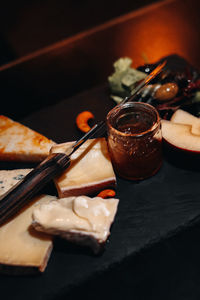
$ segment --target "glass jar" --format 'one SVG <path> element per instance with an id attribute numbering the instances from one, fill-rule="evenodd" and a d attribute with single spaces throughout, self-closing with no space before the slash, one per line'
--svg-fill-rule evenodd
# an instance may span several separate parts
<path id="1" fill-rule="evenodd" d="M 107 116 L 108 147 L 115 172 L 122 178 L 133 180 L 141 180 L 149 177 L 155 174 L 160 169 L 162 162 L 162 146 L 161 123 L 159 114 L 155 108 L 147 103 L 139 102 L 129 102 L 124 104 L 118 105 L 109 112 Z"/>

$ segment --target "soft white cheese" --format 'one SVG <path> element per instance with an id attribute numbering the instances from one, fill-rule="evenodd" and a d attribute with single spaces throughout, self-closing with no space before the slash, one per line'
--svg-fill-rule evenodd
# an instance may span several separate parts
<path id="1" fill-rule="evenodd" d="M 84 235 L 92 236 L 100 242 L 104 242 L 110 234 L 110 227 L 113 222 L 116 213 L 119 200 L 117 199 L 103 199 L 99 197 L 92 198 L 85 196 L 79 196 L 77 197 L 72 197 L 64 198 L 41 205 L 35 208 L 33 212 L 33 225 L 38 229 L 42 231 L 54 234 L 63 236 L 63 232 L 70 232 L 74 234 L 77 233 Z"/>

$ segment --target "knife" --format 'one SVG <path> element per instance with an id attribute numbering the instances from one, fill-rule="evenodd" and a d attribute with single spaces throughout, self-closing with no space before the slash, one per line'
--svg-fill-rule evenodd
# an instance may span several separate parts
<path id="1" fill-rule="evenodd" d="M 52 153 L 34 169 L 24 177 L 24 179 L 19 182 L 4 194 L 0 198 L 0 225 L 7 221 L 11 217 L 17 213 L 22 207 L 30 202 L 34 195 L 38 193 L 48 182 L 63 171 L 70 166 L 70 158 L 73 153 L 86 141 L 91 138 L 95 135 L 99 136 L 105 129 L 105 123 L 102 121 L 97 124 L 87 133 L 83 137 L 77 141 L 70 147 L 66 149 L 65 153 Z"/>
<path id="2" fill-rule="evenodd" d="M 70 148 L 66 149 L 66 153 L 52 153 L 34 169 L 24 177 L 24 179 L 19 182 L 6 193 L 0 197 L 0 225 L 6 222 L 10 218 L 14 216 L 24 205 L 28 204 L 35 195 L 51 180 L 61 173 L 70 166 L 70 158 L 73 153 L 86 141 L 90 138 L 97 136 L 101 134 L 106 131 L 106 124 L 104 120 L 98 123 L 88 132 L 80 139 L 73 144 Z M 156 67 L 137 87 L 134 92 L 130 97 L 126 97 L 119 105 L 121 105 L 126 102 L 133 100 L 136 95 L 140 92 L 145 85 L 146 85 L 161 72 L 166 63 L 166 61 Z"/>

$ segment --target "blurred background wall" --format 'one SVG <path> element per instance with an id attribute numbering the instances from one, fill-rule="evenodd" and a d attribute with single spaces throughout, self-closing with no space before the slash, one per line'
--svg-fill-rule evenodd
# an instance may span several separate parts
<path id="1" fill-rule="evenodd" d="M 0 16 L 0 65 L 1 65 L 28 54 L 39 49 L 93 27 L 108 21 L 114 18 L 138 9 L 152 3 L 160 2 L 163 0 L 123 0 L 119 1 L 115 0 L 44 0 L 8 0 L 1 3 Z"/>

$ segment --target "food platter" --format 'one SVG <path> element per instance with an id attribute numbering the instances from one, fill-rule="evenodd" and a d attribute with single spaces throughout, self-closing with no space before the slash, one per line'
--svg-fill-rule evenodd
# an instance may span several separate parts
<path id="1" fill-rule="evenodd" d="M 97 257 L 81 247 L 73 246 L 58 239 L 55 244 L 54 249 L 47 268 L 44 274 L 37 276 L 0 276 L 2 293 L 7 295 L 7 299 L 11 299 L 16 295 L 22 299 L 57 299 L 63 295 L 67 295 L 72 289 L 82 285 L 93 277 L 98 279 L 101 274 L 107 273 L 110 269 L 114 269 L 126 260 L 134 257 L 142 250 L 200 221 L 200 203 L 197 191 L 200 178 L 199 170 L 190 170 L 184 166 L 177 166 L 164 159 L 161 169 L 155 176 L 140 182 L 133 182 L 117 178 L 117 196 L 120 200 L 118 212 L 111 231 L 111 235 L 104 252 Z M 107 83 L 79 94 L 36 112 L 21 120 L 23 124 L 47 136 L 58 143 L 73 140 L 80 137 L 81 133 L 77 129 L 75 123 L 76 114 L 84 110 L 92 110 L 97 120 L 103 119 L 105 115 L 114 105 L 113 101 L 109 98 Z M 10 168 L 20 168 L 31 167 L 27 164 L 10 163 L 1 164 L 1 169 Z M 183 60 L 177 60 L 173 58 L 170 64 L 182 67 Z M 48 186 L 50 193 L 55 193 L 54 188 Z"/>

